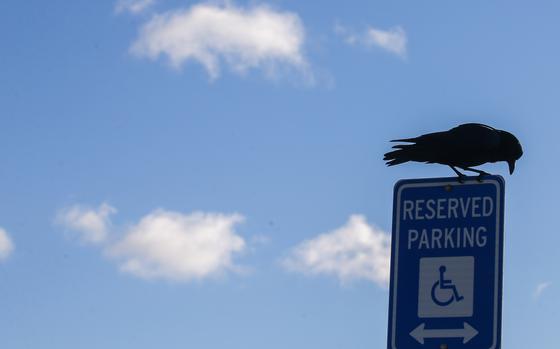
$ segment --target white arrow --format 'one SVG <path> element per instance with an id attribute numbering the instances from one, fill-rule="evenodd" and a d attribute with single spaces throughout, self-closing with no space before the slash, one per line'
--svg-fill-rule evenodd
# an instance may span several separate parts
<path id="1" fill-rule="evenodd" d="M 410 332 L 410 335 L 415 339 L 421 344 L 424 344 L 424 338 L 463 338 L 463 344 L 466 344 L 468 342 L 478 334 L 478 331 L 471 326 L 467 322 L 463 322 L 463 329 L 425 329 L 425 324 L 423 323 Z"/>

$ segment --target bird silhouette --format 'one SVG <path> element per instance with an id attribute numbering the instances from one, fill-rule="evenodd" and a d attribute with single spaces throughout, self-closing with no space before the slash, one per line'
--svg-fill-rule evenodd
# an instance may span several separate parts
<path id="1" fill-rule="evenodd" d="M 479 174 L 478 178 L 479 182 L 487 172 L 472 168 L 483 164 L 504 161 L 508 163 L 510 175 L 514 172 L 516 162 L 523 154 L 521 144 L 515 136 L 507 131 L 499 130 L 483 124 L 473 123 L 467 123 L 445 131 L 426 134 L 418 137 L 392 140 L 392 142 L 410 143 L 394 145 L 394 150 L 384 154 L 384 159 L 389 167 L 410 161 L 442 164 L 451 167 L 458 177 L 461 183 L 466 176 L 456 168 L 467 171 L 471 171 Z"/>

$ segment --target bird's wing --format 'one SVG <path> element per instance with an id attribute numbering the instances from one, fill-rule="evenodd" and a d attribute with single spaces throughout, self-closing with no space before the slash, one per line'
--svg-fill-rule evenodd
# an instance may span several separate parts
<path id="1" fill-rule="evenodd" d="M 500 146 L 500 136 L 497 130 L 482 124 L 463 124 L 443 133 L 445 134 L 441 137 L 446 139 L 439 146 L 445 147 L 439 153 L 438 159 L 435 162 L 464 167 L 470 167 L 479 165 L 489 161 L 493 161 L 494 155 Z"/>
<path id="2" fill-rule="evenodd" d="M 453 128 L 454 129 L 460 128 L 471 129 L 485 129 L 493 131 L 497 131 L 496 129 L 490 126 L 484 124 L 478 123 L 466 123 Z"/>
<path id="3" fill-rule="evenodd" d="M 464 124 L 447 131 L 427 134 L 414 138 L 403 139 L 395 141 L 414 143 L 405 145 L 396 145 L 392 148 L 398 149 L 386 154 L 384 159 L 390 165 L 394 165 L 408 161 L 414 161 L 432 163 L 438 163 L 462 166 L 474 166 L 488 161 L 487 156 L 495 152 L 500 143 L 500 137 L 498 131 L 488 126 L 481 124 Z"/>
<path id="4" fill-rule="evenodd" d="M 498 130 L 484 124 L 468 123 L 455 127 L 447 132 L 452 140 L 451 145 L 459 150 L 468 152 L 485 151 L 493 151 L 500 146 L 500 135 Z"/>

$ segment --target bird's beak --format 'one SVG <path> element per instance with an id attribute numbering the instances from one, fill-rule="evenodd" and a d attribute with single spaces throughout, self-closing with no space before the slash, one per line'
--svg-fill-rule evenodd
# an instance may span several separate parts
<path id="1" fill-rule="evenodd" d="M 515 167 L 515 160 L 510 160 L 509 162 L 508 160 L 509 171 L 510 175 L 513 174 Z"/>

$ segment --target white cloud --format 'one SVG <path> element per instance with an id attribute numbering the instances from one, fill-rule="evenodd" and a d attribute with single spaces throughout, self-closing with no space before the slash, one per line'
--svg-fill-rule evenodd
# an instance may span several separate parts
<path id="1" fill-rule="evenodd" d="M 335 33 L 343 38 L 344 41 L 348 44 L 353 45 L 357 44 L 360 40 L 360 38 L 357 33 L 356 33 L 348 28 L 338 23 L 336 23 L 334 29 Z"/>
<path id="2" fill-rule="evenodd" d="M 0 260 L 4 260 L 10 256 L 14 249 L 15 248 L 13 243 L 8 234 L 4 229 L 0 228 Z"/>
<path id="3" fill-rule="evenodd" d="M 533 298 L 536 300 L 540 298 L 544 291 L 551 286 L 551 282 L 542 282 L 537 285 L 533 294 Z"/>
<path id="4" fill-rule="evenodd" d="M 195 5 L 188 9 L 174 11 L 154 16 L 142 29 L 139 37 L 132 46 L 131 50 L 133 54 L 147 57 L 154 60 L 161 56 L 166 56 L 173 67 L 179 68 L 188 60 L 196 61 L 203 65 L 212 80 L 219 77 L 222 65 L 226 65 L 236 73 L 243 73 L 252 68 L 262 69 L 270 76 L 277 74 L 280 68 L 293 68 L 300 73 L 307 74 L 307 64 L 303 54 L 305 35 L 304 27 L 298 15 L 290 12 L 279 12 L 263 5 L 245 9 L 228 2 L 224 5 L 204 4 Z"/>
<path id="5" fill-rule="evenodd" d="M 245 219 L 239 214 L 227 214 L 196 212 L 189 214 L 160 210 L 156 210 L 140 219 L 138 223 L 124 230 L 123 234 L 119 239 L 112 230 L 109 216 L 117 210 L 104 203 L 96 210 L 77 205 L 61 210 L 56 217 L 56 223 L 68 229 L 79 233 L 82 241 L 100 246 L 106 255 L 117 262 L 122 271 L 147 279 L 164 279 L 178 281 L 187 281 L 222 275 L 228 272 L 241 272 L 247 269 L 234 263 L 233 257 L 245 251 L 247 247 L 245 240 L 234 232 L 234 227 Z M 0 228 L 0 258 L 2 251 L 2 232 Z"/>
<path id="6" fill-rule="evenodd" d="M 377 47 L 385 50 L 403 58 L 406 57 L 407 49 L 407 36 L 405 31 L 402 27 L 398 26 L 385 30 L 369 27 L 363 32 L 358 33 L 339 24 L 335 24 L 335 32 L 342 37 L 348 44 L 355 45 L 361 45 L 367 47 Z"/>
<path id="7" fill-rule="evenodd" d="M 120 270 L 147 279 L 158 278 L 179 281 L 186 281 L 220 275 L 228 271 L 238 271 L 242 270 L 233 261 L 233 256 L 244 251 L 246 247 L 245 240 L 235 233 L 234 226 L 243 221 L 243 217 L 237 214 L 228 215 L 198 212 L 186 214 L 161 210 L 157 210 L 143 218 L 127 232 L 123 239 L 108 248 L 109 254 L 120 261 Z"/>
<path id="8" fill-rule="evenodd" d="M 100 244 L 106 241 L 109 232 L 110 224 L 110 215 L 116 212 L 116 209 L 105 203 L 104 203 L 96 209 L 75 205 L 64 209 L 59 212 L 56 219 L 56 223 L 68 229 L 79 233 L 81 242 L 93 244 Z"/>
<path id="9" fill-rule="evenodd" d="M 117 13 L 128 12 L 134 14 L 138 14 L 142 12 L 152 6 L 155 2 L 155 0 L 118 0 L 115 6 L 115 12 Z"/>
<path id="10" fill-rule="evenodd" d="M 361 215 L 352 215 L 345 225 L 333 231 L 318 236 L 310 240 L 304 241 L 293 249 L 283 263 L 288 270 L 300 272 L 307 274 L 317 274 L 332 275 L 338 277 L 341 282 L 345 282 L 357 279 L 363 279 L 372 281 L 383 287 L 388 287 L 390 268 L 390 236 L 384 232 L 368 224 L 365 217 Z"/>

